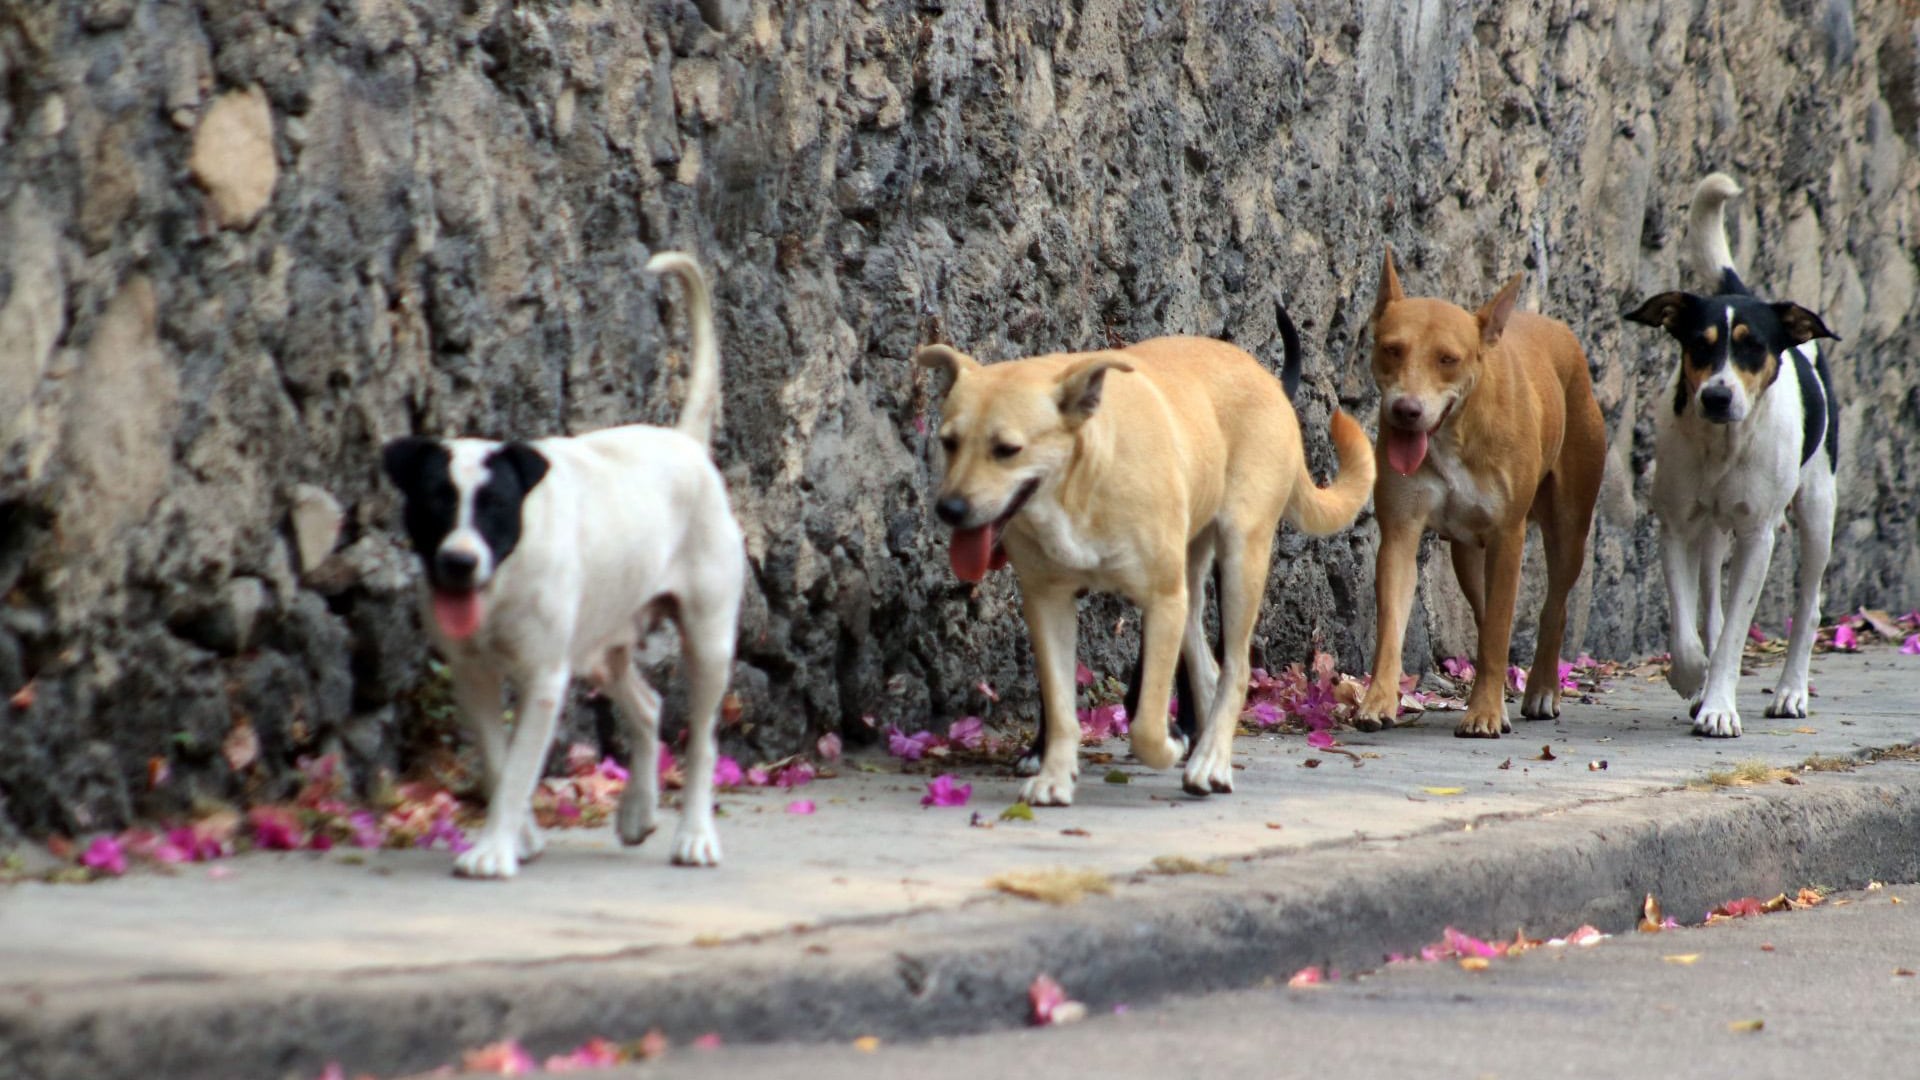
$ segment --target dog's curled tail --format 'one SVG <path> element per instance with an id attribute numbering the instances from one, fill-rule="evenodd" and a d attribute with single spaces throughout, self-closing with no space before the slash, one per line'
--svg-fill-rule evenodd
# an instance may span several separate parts
<path id="1" fill-rule="evenodd" d="M 1696 187 L 1690 209 L 1688 227 L 1689 254 L 1695 272 L 1706 286 L 1720 293 L 1745 291 L 1727 287 L 1727 277 L 1732 274 L 1737 283 L 1725 225 L 1724 204 L 1743 193 L 1738 184 L 1727 174 L 1715 172 L 1702 179 Z"/>
<path id="2" fill-rule="evenodd" d="M 719 412 L 719 359 L 709 290 L 699 263 L 690 255 L 674 250 L 653 255 L 644 268 L 654 275 L 671 275 L 679 280 L 685 289 L 691 340 L 691 358 L 686 397 L 676 429 L 709 447 Z"/>
<path id="3" fill-rule="evenodd" d="M 1326 488 L 1317 487 L 1303 460 L 1287 512 L 1288 518 L 1295 526 L 1312 535 L 1325 536 L 1351 525 L 1366 502 L 1375 482 L 1376 468 L 1372 445 L 1360 423 L 1345 412 L 1335 410 L 1329 430 L 1339 462 L 1339 472 Z"/>

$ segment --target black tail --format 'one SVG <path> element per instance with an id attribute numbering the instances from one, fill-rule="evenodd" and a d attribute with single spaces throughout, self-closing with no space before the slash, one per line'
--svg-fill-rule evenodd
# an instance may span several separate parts
<path id="1" fill-rule="evenodd" d="M 1276 316 L 1285 351 L 1285 358 L 1281 375 L 1283 385 L 1290 401 L 1296 398 L 1301 372 L 1301 348 L 1297 330 L 1283 304 L 1276 301 Z"/>

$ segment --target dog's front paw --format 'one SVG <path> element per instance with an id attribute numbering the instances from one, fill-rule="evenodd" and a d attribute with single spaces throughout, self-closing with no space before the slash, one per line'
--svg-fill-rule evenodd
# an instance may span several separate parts
<path id="1" fill-rule="evenodd" d="M 1672 655 L 1668 672 L 1668 683 L 1682 697 L 1691 700 L 1697 699 L 1704 685 L 1709 659 L 1702 653 L 1689 650 L 1676 650 Z"/>
<path id="2" fill-rule="evenodd" d="M 1703 703 L 1694 714 L 1693 734 L 1718 738 L 1740 737 L 1742 733 L 1741 724 L 1737 711 L 1731 702 L 1709 706 Z"/>
<path id="3" fill-rule="evenodd" d="M 698 824 L 684 820 L 675 836 L 672 860 L 675 865 L 709 867 L 719 866 L 721 860 L 721 847 L 716 832 L 711 823 Z"/>
<path id="4" fill-rule="evenodd" d="M 623 844 L 633 846 L 643 843 L 657 828 L 654 820 L 655 808 L 655 798 L 652 791 L 640 791 L 640 785 L 630 784 L 623 793 L 617 808 L 616 827 L 618 836 Z"/>
<path id="5" fill-rule="evenodd" d="M 1230 747 L 1227 752 L 1217 752 L 1210 749 L 1197 750 L 1187 764 L 1183 777 L 1183 789 L 1189 794 L 1199 796 L 1233 793 L 1233 781 Z"/>
<path id="6" fill-rule="evenodd" d="M 1803 684 L 1795 686 L 1783 681 L 1775 690 L 1771 701 L 1765 711 L 1765 715 L 1770 718 L 1791 718 L 1802 719 L 1807 717 L 1810 703 L 1809 689 Z"/>
<path id="7" fill-rule="evenodd" d="M 1455 736 L 1463 738 L 1497 738 L 1501 735 L 1511 733 L 1512 728 L 1505 715 L 1504 702 L 1494 708 L 1471 707 L 1456 727 Z"/>
<path id="8" fill-rule="evenodd" d="M 508 879 L 516 875 L 519 863 L 517 852 L 519 841 L 517 836 L 501 833 L 483 832 L 469 849 L 456 858 L 454 872 L 457 876 L 479 879 Z"/>
<path id="9" fill-rule="evenodd" d="M 1066 807 L 1072 804 L 1075 782 L 1071 771 L 1049 771 L 1043 768 L 1039 773 L 1023 785 L 1021 800 L 1032 807 L 1053 806 Z"/>
<path id="10" fill-rule="evenodd" d="M 1397 693 L 1376 694 L 1370 686 L 1359 705 L 1353 720 L 1355 728 L 1363 732 L 1375 732 L 1395 726 L 1399 708 L 1399 697 Z"/>

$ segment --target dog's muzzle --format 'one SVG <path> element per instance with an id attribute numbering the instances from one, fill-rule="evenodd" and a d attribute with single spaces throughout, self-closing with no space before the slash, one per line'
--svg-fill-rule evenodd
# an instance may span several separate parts
<path id="1" fill-rule="evenodd" d="M 950 566 L 962 581 L 979 582 L 990 572 L 1004 567 L 1009 560 L 1001 544 L 1001 534 L 1008 522 L 1019 512 L 1038 489 L 1041 480 L 1035 478 L 1027 481 L 1018 489 L 1001 515 L 990 523 L 966 528 L 958 527 L 957 522 L 969 520 L 971 508 L 963 498 L 953 496 L 943 499 L 936 506 L 936 513 L 944 521 L 955 526 L 950 542 Z M 949 517 L 950 502 L 959 504 L 951 507 L 955 515 Z"/>

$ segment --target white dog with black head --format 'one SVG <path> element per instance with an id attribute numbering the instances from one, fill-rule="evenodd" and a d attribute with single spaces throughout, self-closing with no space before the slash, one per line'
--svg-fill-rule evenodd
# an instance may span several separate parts
<path id="1" fill-rule="evenodd" d="M 636 669 L 636 648 L 664 618 L 678 625 L 689 684 L 689 729 L 682 817 L 671 855 L 676 864 L 712 866 L 721 860 L 711 804 L 717 715 L 728 682 L 746 569 L 743 539 L 708 447 L 718 411 L 718 359 L 709 294 L 698 264 L 688 255 L 669 252 L 653 256 L 646 269 L 678 277 L 686 293 L 692 340 L 687 402 L 676 429 L 631 424 L 580 436 L 505 443 L 478 439 L 400 438 L 385 446 L 383 467 L 405 496 L 405 527 L 425 567 L 424 622 L 449 667 L 456 699 L 480 744 L 489 799 L 486 823 L 454 868 L 468 878 L 508 878 L 544 848 L 530 808 L 572 676 L 585 675 L 604 689 L 625 721 L 632 743 L 630 778 L 618 808 L 617 831 L 624 844 L 640 844 L 656 827 L 659 696 Z M 510 744 L 502 723 L 504 683 L 516 691 L 518 714 Z"/>
<path id="2" fill-rule="evenodd" d="M 1731 178 L 1715 172 L 1697 186 L 1688 227 L 1696 270 L 1715 290 L 1710 296 L 1670 291 L 1653 297 L 1624 317 L 1667 330 L 1681 345 L 1682 357 L 1659 413 L 1652 506 L 1661 521 L 1663 558 L 1670 601 L 1671 686 L 1693 702 L 1694 733 L 1720 738 L 1742 734 L 1735 696 L 1746 636 L 1768 572 L 1776 531 L 1790 508 L 1800 541 L 1799 583 L 1786 662 L 1766 716 L 1805 717 L 1809 699 L 1809 667 L 1823 575 L 1830 556 L 1835 512 L 1839 411 L 1825 358 L 1815 339 L 1838 339 L 1815 313 L 1791 301 L 1763 302 L 1741 281 L 1732 264 L 1724 223 L 1724 203 L 1741 191 Z M 1731 592 L 1723 615 L 1720 576 L 1732 540 Z M 1701 616 L 1710 652 L 1701 644 Z"/>

